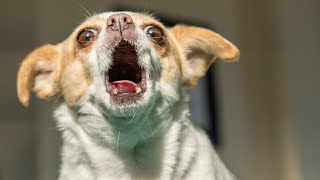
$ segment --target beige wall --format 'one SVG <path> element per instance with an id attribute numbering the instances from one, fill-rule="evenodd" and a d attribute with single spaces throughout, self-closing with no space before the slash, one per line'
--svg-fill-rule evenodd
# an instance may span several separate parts
<path id="1" fill-rule="evenodd" d="M 241 61 L 233 64 L 218 63 L 217 81 L 219 100 L 219 110 L 221 117 L 222 146 L 218 150 L 225 162 L 240 179 L 251 180 L 292 180 L 299 179 L 314 180 L 320 177 L 320 173 L 317 169 L 319 160 L 320 144 L 317 140 L 320 136 L 318 129 L 319 125 L 319 108 L 320 76 L 317 70 L 320 65 L 318 54 L 319 50 L 319 11 L 315 8 L 320 7 L 318 1 L 281 0 L 261 1 L 248 0 L 244 1 L 228 0 L 221 1 L 213 0 L 183 1 L 135 1 L 131 0 L 95 1 L 59 0 L 55 1 L 43 0 L 20 1 L 16 0 L 5 0 L 0 8 L 0 18 L 1 22 L 0 65 L 1 98 L 0 105 L 0 175 L 5 179 L 27 179 L 51 180 L 56 179 L 59 160 L 59 152 L 60 140 L 55 130 L 51 115 L 52 104 L 34 100 L 30 108 L 26 110 L 19 105 L 15 95 L 15 75 L 20 61 L 25 54 L 35 47 L 45 43 L 56 43 L 65 38 L 80 21 L 84 19 L 85 9 L 100 12 L 111 9 L 115 6 L 122 5 L 142 10 L 146 7 L 160 12 L 179 17 L 196 19 L 213 24 L 219 32 L 237 45 L 242 53 Z"/>

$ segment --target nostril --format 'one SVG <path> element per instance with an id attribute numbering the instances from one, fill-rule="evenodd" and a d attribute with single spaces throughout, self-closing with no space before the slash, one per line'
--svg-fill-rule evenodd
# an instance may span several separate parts
<path id="1" fill-rule="evenodd" d="M 123 14 L 123 21 L 128 24 L 132 24 L 133 22 L 132 18 L 128 15 L 127 14 Z"/>
<path id="2" fill-rule="evenodd" d="M 112 17 L 108 19 L 107 22 L 107 26 L 113 26 L 114 25 L 116 21 L 115 22 L 115 18 Z"/>

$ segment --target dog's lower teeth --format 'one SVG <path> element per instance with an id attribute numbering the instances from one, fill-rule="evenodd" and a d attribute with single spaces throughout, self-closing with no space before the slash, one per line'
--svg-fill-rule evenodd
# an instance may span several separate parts
<path id="1" fill-rule="evenodd" d="M 136 93 L 141 93 L 142 91 L 140 87 L 136 87 Z"/>
<path id="2" fill-rule="evenodd" d="M 113 89 L 111 93 L 115 95 L 116 94 L 118 94 L 118 89 L 116 88 L 114 89 Z"/>

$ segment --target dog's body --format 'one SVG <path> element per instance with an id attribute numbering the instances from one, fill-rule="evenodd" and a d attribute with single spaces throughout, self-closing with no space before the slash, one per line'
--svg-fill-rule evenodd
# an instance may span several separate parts
<path id="1" fill-rule="evenodd" d="M 77 121 L 76 117 L 67 105 L 63 104 L 56 110 L 56 116 L 60 126 L 66 127 L 66 124 L 73 128 L 69 131 L 63 131 L 64 143 L 62 152 L 63 156 L 61 170 L 60 180 L 78 179 L 81 180 L 98 179 L 96 180 L 112 179 L 116 180 L 121 179 L 134 179 L 138 180 L 149 179 L 159 179 L 163 180 L 172 179 L 212 179 L 231 180 L 233 177 L 220 160 L 218 156 L 212 147 L 206 135 L 200 130 L 195 127 L 188 119 L 185 110 L 179 109 L 184 113 L 179 115 L 172 123 L 167 125 L 166 129 L 154 139 L 145 142 L 143 135 L 138 132 L 132 136 L 138 136 L 142 141 L 132 149 L 128 150 L 123 150 L 116 145 L 118 137 L 121 144 L 121 138 L 133 139 L 126 134 L 122 135 L 121 132 L 108 135 L 110 146 L 103 144 L 108 142 L 104 140 L 102 144 L 91 140 L 91 138 L 78 124 L 72 122 Z M 96 117 L 86 119 L 90 121 Z"/>
<path id="2" fill-rule="evenodd" d="M 22 63 L 18 76 L 18 95 L 21 102 L 26 106 L 28 105 L 32 88 L 40 98 L 47 99 L 56 96 L 60 97 L 54 114 L 63 137 L 62 162 L 60 173 L 60 180 L 146 179 L 208 179 L 233 180 L 233 176 L 222 163 L 204 132 L 195 126 L 189 119 L 189 111 L 186 104 L 188 99 L 186 89 L 195 85 L 198 78 L 204 75 L 207 69 L 216 57 L 225 60 L 236 60 L 240 56 L 237 48 L 217 34 L 205 29 L 187 26 L 176 26 L 171 29 L 167 29 L 160 23 L 149 16 L 137 13 L 127 12 L 123 13 L 103 13 L 90 18 L 82 24 L 64 41 L 57 45 L 46 45 L 32 52 Z"/>

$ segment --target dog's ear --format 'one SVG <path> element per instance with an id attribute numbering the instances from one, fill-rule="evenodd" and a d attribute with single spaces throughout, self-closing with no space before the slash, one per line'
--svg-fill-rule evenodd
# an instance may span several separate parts
<path id="1" fill-rule="evenodd" d="M 197 27 L 181 25 L 175 25 L 170 31 L 175 37 L 185 57 L 183 79 L 184 77 L 184 87 L 193 87 L 197 82 L 200 77 L 204 76 L 210 66 L 213 62 L 215 58 L 221 59 L 228 62 L 235 61 L 239 59 L 240 53 L 238 49 L 230 42 L 216 33 L 207 29 Z"/>
<path id="2" fill-rule="evenodd" d="M 54 96 L 58 93 L 57 76 L 59 75 L 58 58 L 58 46 L 50 45 L 45 45 L 35 50 L 28 55 L 23 61 L 18 72 L 17 81 L 17 89 L 18 97 L 21 103 L 26 107 L 29 105 L 31 90 L 33 90 L 39 98 L 45 99 L 49 99 Z"/>

